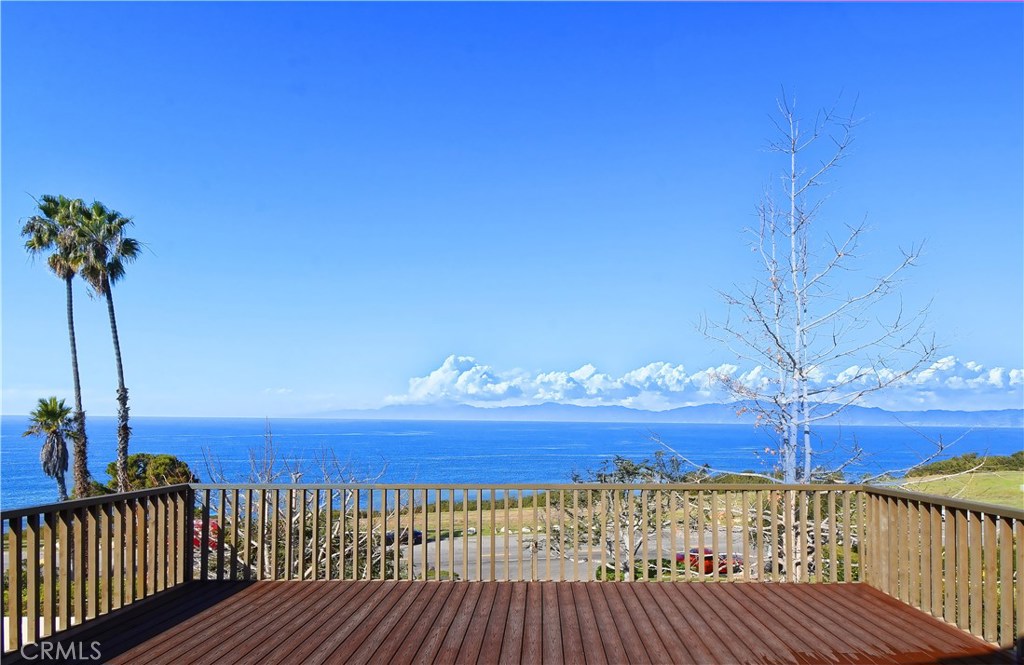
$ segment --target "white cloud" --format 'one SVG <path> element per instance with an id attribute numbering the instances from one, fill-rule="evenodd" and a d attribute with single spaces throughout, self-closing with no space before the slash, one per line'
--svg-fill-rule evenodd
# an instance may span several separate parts
<path id="1" fill-rule="evenodd" d="M 452 402 L 486 406 L 535 404 L 550 402 L 583 405 L 618 405 L 651 410 L 659 410 L 704 403 L 729 401 L 730 396 L 720 380 L 723 376 L 754 390 L 769 392 L 778 380 L 773 371 L 762 366 L 741 369 L 738 365 L 727 363 L 690 372 L 683 365 L 659 361 L 626 372 L 618 377 L 602 372 L 593 364 L 587 363 L 575 369 L 528 372 L 523 370 L 498 371 L 470 356 L 451 355 L 426 376 L 411 378 L 406 394 L 388 396 L 384 402 L 391 404 L 425 404 Z M 988 368 L 974 361 L 962 362 L 954 356 L 947 356 L 916 373 L 894 381 L 898 374 L 890 369 L 853 364 L 844 368 L 814 367 L 810 373 L 811 384 L 823 388 L 852 389 L 877 383 L 894 383 L 892 388 L 868 396 L 862 403 L 893 409 L 953 409 L 1020 408 L 1024 402 L 1024 369 Z"/>

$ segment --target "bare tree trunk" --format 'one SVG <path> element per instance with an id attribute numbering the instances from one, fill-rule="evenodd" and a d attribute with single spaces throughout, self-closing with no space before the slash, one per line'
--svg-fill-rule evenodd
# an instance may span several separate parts
<path id="1" fill-rule="evenodd" d="M 65 277 L 67 316 L 71 354 L 75 407 L 74 419 L 76 423 L 73 450 L 74 458 L 73 465 L 74 493 L 76 497 L 81 498 L 90 495 L 90 477 L 87 461 L 87 441 L 85 415 L 82 404 L 82 395 L 77 355 L 77 349 L 74 326 L 72 274 Z"/>
<path id="2" fill-rule="evenodd" d="M 118 439 L 117 460 L 116 464 L 118 487 L 118 492 L 127 492 L 129 488 L 129 483 L 127 471 L 127 462 L 131 429 L 129 425 L 128 391 L 125 385 L 122 360 L 111 286 L 108 279 L 104 278 L 104 285 L 114 349 L 118 381 L 117 399 L 118 405 L 118 424 L 117 429 Z"/>

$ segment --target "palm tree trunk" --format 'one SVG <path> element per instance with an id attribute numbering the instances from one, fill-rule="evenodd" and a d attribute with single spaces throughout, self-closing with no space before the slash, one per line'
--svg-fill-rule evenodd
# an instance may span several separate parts
<path id="1" fill-rule="evenodd" d="M 61 502 L 66 501 L 68 498 L 64 475 L 61 471 L 56 477 L 56 481 L 58 486 L 58 500 Z"/>
<path id="2" fill-rule="evenodd" d="M 87 462 L 87 440 L 85 422 L 85 415 L 82 405 L 82 397 L 74 325 L 72 275 L 65 277 L 67 312 L 75 401 L 75 414 L 76 430 L 73 449 L 74 458 L 73 465 L 74 490 L 75 496 L 80 498 L 90 495 L 90 479 Z"/>
<path id="3" fill-rule="evenodd" d="M 118 381 L 117 399 L 118 405 L 118 432 L 117 469 L 118 492 L 127 492 L 129 488 L 127 469 L 127 462 L 131 430 L 129 422 L 128 391 L 124 383 L 123 367 L 111 287 L 108 279 L 104 278 L 104 285 L 114 349 Z"/>

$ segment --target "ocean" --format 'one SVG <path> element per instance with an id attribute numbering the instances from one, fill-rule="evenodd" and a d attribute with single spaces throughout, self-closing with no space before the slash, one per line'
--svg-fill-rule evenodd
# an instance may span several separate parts
<path id="1" fill-rule="evenodd" d="M 378 479 L 382 483 L 418 482 L 444 484 L 461 483 L 501 484 L 569 482 L 574 471 L 594 469 L 617 455 L 640 460 L 660 449 L 655 436 L 695 462 L 730 471 L 768 471 L 772 462 L 763 452 L 772 443 L 767 432 L 745 425 L 643 424 L 531 422 L 329 420 L 323 419 L 274 419 L 270 422 L 278 462 L 301 471 L 301 482 L 316 483 L 323 479 L 315 459 L 328 450 L 346 467 L 352 479 Z M 971 452 L 1005 455 L 1024 448 L 1024 429 L 990 428 L 819 427 L 814 434 L 823 462 L 845 460 L 854 441 L 865 451 L 865 461 L 849 470 L 854 475 L 906 468 L 931 453 L 940 436 L 947 444 L 961 437 L 942 457 Z M 185 460 L 202 481 L 212 480 L 204 458 L 204 449 L 213 456 L 229 481 L 244 482 L 249 478 L 250 452 L 263 449 L 266 421 L 259 419 L 166 418 L 142 417 L 132 419 L 131 452 L 168 453 Z M 0 422 L 0 507 L 13 508 L 56 501 L 56 483 L 43 474 L 38 460 L 42 439 L 20 436 L 27 426 L 26 416 L 4 416 Z M 88 420 L 90 469 L 96 479 L 109 480 L 105 466 L 116 457 L 115 418 L 91 416 Z M 72 486 L 70 468 L 67 483 Z"/>

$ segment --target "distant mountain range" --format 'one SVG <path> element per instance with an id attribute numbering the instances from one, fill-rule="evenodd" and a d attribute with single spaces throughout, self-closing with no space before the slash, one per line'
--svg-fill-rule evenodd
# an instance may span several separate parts
<path id="1" fill-rule="evenodd" d="M 742 403 L 704 405 L 683 407 L 662 411 L 648 411 L 619 406 L 596 406 L 590 407 L 552 403 L 533 405 L 486 408 L 454 403 L 427 405 L 393 405 L 371 410 L 350 410 L 319 414 L 323 416 L 339 418 L 395 420 L 469 420 L 492 421 L 663 423 L 716 424 L 752 424 L 755 416 L 750 411 L 738 416 Z M 879 408 L 851 406 L 843 410 L 840 417 L 826 423 L 850 426 L 920 426 L 997 427 L 1024 428 L 1024 409 L 973 411 L 928 410 L 924 411 L 887 411 Z"/>

